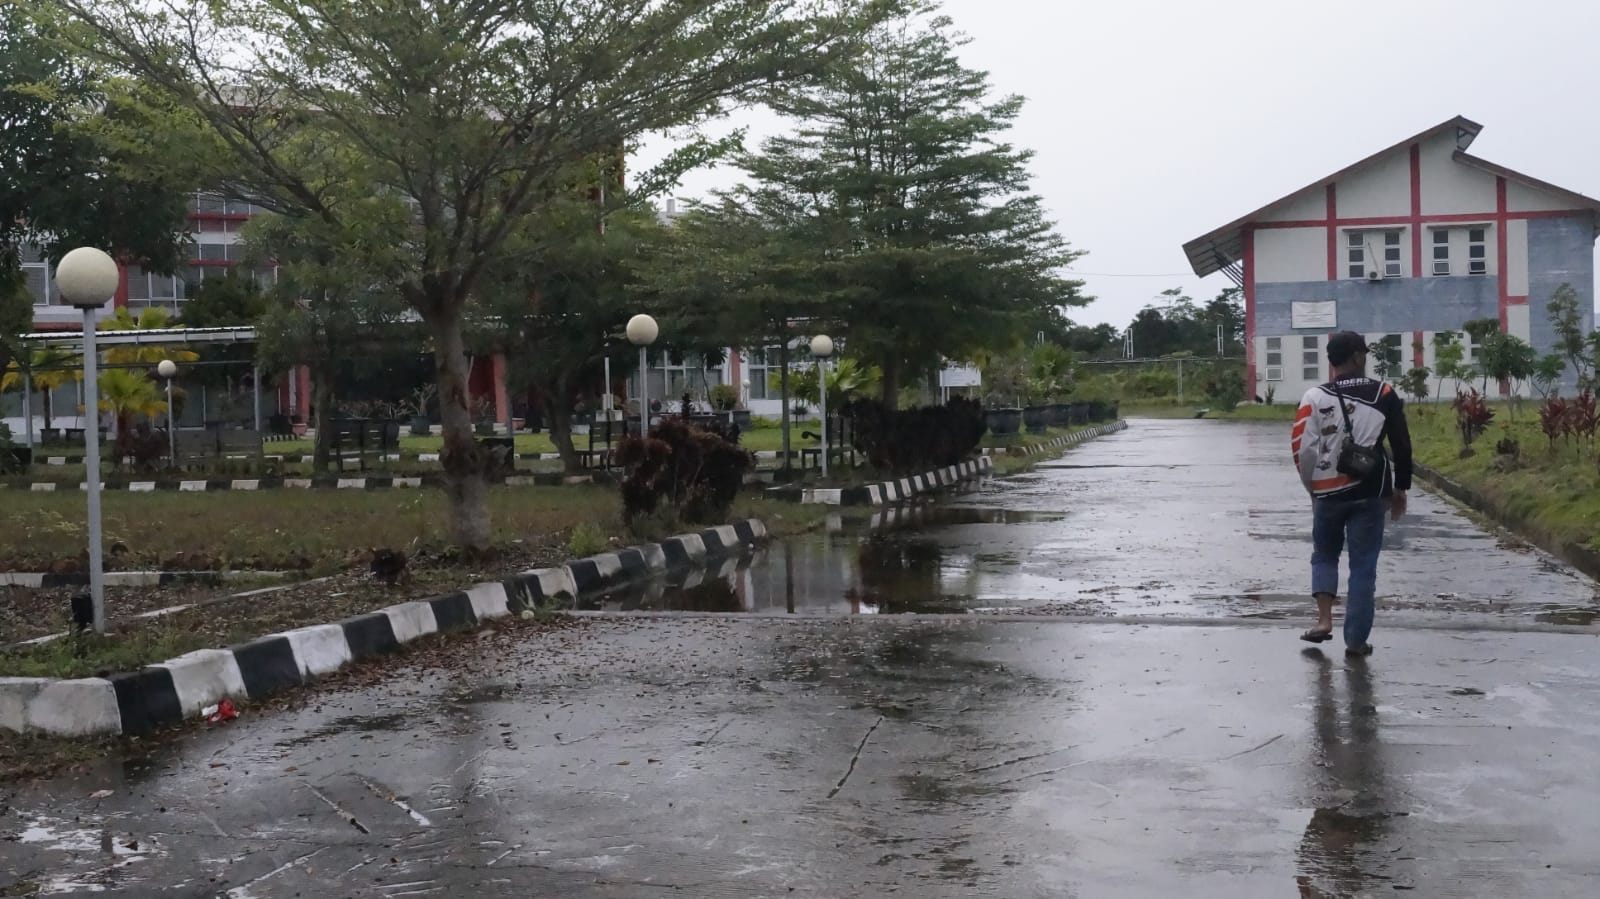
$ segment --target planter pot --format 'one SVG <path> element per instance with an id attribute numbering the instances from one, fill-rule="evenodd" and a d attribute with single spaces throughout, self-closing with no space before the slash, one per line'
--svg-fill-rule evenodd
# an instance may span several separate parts
<path id="1" fill-rule="evenodd" d="M 1109 402 L 1094 400 L 1089 405 L 1089 420 L 1096 422 L 1104 421 L 1109 417 L 1111 408 Z"/>
<path id="2" fill-rule="evenodd" d="M 482 436 L 494 435 L 494 426 L 493 422 L 480 422 L 475 425 L 475 434 Z"/>
<path id="3" fill-rule="evenodd" d="M 1071 418 L 1070 414 L 1071 408 L 1070 404 L 1062 403 L 1056 403 L 1048 405 L 1050 425 L 1054 427 L 1067 426 L 1070 422 Z"/>
<path id="4" fill-rule="evenodd" d="M 400 435 L 401 423 L 397 420 L 387 420 L 382 423 L 382 440 L 385 446 L 392 447 L 397 446 Z"/>
<path id="5" fill-rule="evenodd" d="M 753 418 L 750 410 L 733 410 L 733 424 L 742 431 L 747 431 L 753 426 Z"/>
<path id="6" fill-rule="evenodd" d="M 1049 415 L 1048 408 L 1043 406 L 1029 406 L 1022 411 L 1023 419 L 1029 433 L 1042 433 L 1049 427 Z"/>
<path id="7" fill-rule="evenodd" d="M 1017 435 L 1021 427 L 1023 414 L 1021 409 L 1012 409 L 1001 408 L 985 410 L 985 421 L 991 433 L 1001 436 Z"/>
<path id="8" fill-rule="evenodd" d="M 1080 402 L 1071 404 L 1069 408 L 1069 423 L 1072 425 L 1083 425 L 1089 423 L 1090 413 L 1090 403 Z"/>
<path id="9" fill-rule="evenodd" d="M 431 433 L 431 420 L 426 416 L 414 416 L 410 418 L 409 427 L 409 432 L 411 436 L 429 436 Z"/>
<path id="10" fill-rule="evenodd" d="M 39 429 L 39 438 L 41 443 L 60 443 L 64 438 L 63 433 L 63 429 L 56 427 L 49 427 Z"/>
<path id="11" fill-rule="evenodd" d="M 291 424 L 291 433 L 297 438 L 303 438 L 306 434 L 309 426 L 304 422 L 296 421 Z"/>

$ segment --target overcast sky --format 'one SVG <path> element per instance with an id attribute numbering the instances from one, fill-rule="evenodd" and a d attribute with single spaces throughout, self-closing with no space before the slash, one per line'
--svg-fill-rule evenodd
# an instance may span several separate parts
<path id="1" fill-rule="evenodd" d="M 1600 31 L 1600 3 L 1593 0 L 1353 0 L 1315 4 L 1296 0 L 1215 0 L 1205 3 L 1146 0 L 945 0 L 945 10 L 973 40 L 962 52 L 966 65 L 988 71 L 997 92 L 1022 94 L 1028 101 L 1014 132 L 1014 143 L 1035 150 L 1034 186 L 1072 245 L 1090 253 L 1076 264 L 1096 301 L 1074 316 L 1079 322 L 1124 324 L 1160 290 L 1178 285 L 1202 301 L 1228 285 L 1220 274 L 1202 281 L 1188 274 L 1182 243 L 1458 113 L 1484 125 L 1472 153 L 1589 196 L 1600 196 L 1600 73 L 1593 44 Z M 693 199 L 736 181 L 739 173 L 723 169 L 695 173 L 676 194 Z M 748 113 L 733 121 L 750 127 L 751 143 L 783 127 L 771 114 Z M 663 141 L 648 142 L 637 161 L 646 167 L 663 152 Z M 735 125 L 721 122 L 709 131 L 721 134 Z"/>

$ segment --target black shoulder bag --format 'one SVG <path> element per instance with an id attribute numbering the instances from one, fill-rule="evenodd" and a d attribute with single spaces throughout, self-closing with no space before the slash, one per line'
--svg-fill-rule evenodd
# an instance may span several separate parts
<path id="1" fill-rule="evenodd" d="M 1335 467 L 1339 473 L 1363 480 L 1380 470 L 1382 463 L 1380 454 L 1376 446 L 1363 446 L 1355 441 L 1350 417 L 1343 398 L 1335 383 L 1333 389 L 1344 421 L 1345 431 Z"/>

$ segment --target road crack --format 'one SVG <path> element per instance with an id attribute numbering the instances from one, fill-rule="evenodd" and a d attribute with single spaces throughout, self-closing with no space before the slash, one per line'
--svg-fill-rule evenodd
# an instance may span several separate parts
<path id="1" fill-rule="evenodd" d="M 875 731 L 884 721 L 885 717 L 880 715 L 877 719 L 868 729 L 859 744 L 849 763 L 847 770 L 835 786 L 827 795 L 827 799 L 835 798 L 845 785 L 852 774 L 867 743 Z"/>

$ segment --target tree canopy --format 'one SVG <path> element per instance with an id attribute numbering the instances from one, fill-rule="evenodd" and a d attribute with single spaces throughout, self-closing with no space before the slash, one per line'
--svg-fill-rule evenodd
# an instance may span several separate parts
<path id="1" fill-rule="evenodd" d="M 489 268 L 503 261 L 508 243 L 567 183 L 577 161 L 615 159 L 640 135 L 691 125 L 734 104 L 758 99 L 853 50 L 864 29 L 892 7 L 881 0 L 615 0 L 350 3 L 339 0 L 232 0 L 153 7 L 142 0 L 47 0 L 42 9 L 67 13 L 79 26 L 70 32 L 78 49 L 153 86 L 159 101 L 197 119 L 220 152 L 211 180 L 217 188 L 295 217 L 317 220 L 327 251 L 372 260 L 374 274 L 423 319 L 433 340 L 444 434 L 443 460 L 454 540 L 468 548 L 486 549 L 491 534 L 484 472 L 490 457 L 472 438 L 463 316 Z"/>

